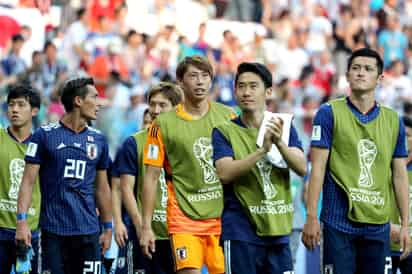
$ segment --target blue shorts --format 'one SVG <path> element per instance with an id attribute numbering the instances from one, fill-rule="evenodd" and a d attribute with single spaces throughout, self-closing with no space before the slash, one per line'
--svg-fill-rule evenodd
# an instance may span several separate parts
<path id="1" fill-rule="evenodd" d="M 41 243 L 42 251 L 42 270 L 44 274 L 46 270 L 54 274 L 77 273 L 101 273 L 102 266 L 101 259 L 101 248 L 99 242 L 99 233 L 87 235 L 69 236 L 60 236 L 43 230 Z"/>
<path id="2" fill-rule="evenodd" d="M 354 235 L 342 232 L 335 229 L 324 223 L 323 232 L 323 265 L 325 274 L 354 274 L 363 273 L 386 274 L 391 274 L 390 242 L 389 226 L 384 232 L 370 235 Z"/>
<path id="3" fill-rule="evenodd" d="M 16 262 L 16 244 L 14 240 L 0 240 L 0 274 L 10 274 L 11 271 Z M 32 242 L 33 256 L 31 261 L 31 265 L 32 269 L 30 274 L 34 274 L 41 273 L 39 269 L 39 260 L 40 238 L 38 237 L 32 238 Z"/>
<path id="4" fill-rule="evenodd" d="M 293 273 L 293 268 L 292 257 L 289 244 L 265 245 L 257 245 L 247 242 L 232 240 L 224 240 L 225 269 L 226 273 L 239 274 L 260 274 L 283 273 Z"/>
<path id="5" fill-rule="evenodd" d="M 407 258 L 401 261 L 399 256 L 392 256 L 392 273 L 397 273 L 398 268 L 402 274 L 412 274 L 412 255 L 409 255 Z"/>

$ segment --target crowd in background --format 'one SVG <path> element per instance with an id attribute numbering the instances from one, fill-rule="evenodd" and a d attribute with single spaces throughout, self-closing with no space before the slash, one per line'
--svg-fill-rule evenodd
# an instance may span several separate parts
<path id="1" fill-rule="evenodd" d="M 126 137 L 140 129 L 144 112 L 147 107 L 145 95 L 151 85 L 160 81 L 175 81 L 175 69 L 178 62 L 186 56 L 196 54 L 207 56 L 214 66 L 215 75 L 210 95 L 211 99 L 236 108 L 236 103 L 233 91 L 234 74 L 238 64 L 244 61 L 254 61 L 263 63 L 272 71 L 276 92 L 267 101 L 268 109 L 275 112 L 294 113 L 294 122 L 308 154 L 312 119 L 320 104 L 330 99 L 350 93 L 345 78 L 347 59 L 352 50 L 363 47 L 369 47 L 379 50 L 384 59 L 385 75 L 377 90 L 378 102 L 396 109 L 401 115 L 412 115 L 412 0 L 406 0 L 330 0 L 155 0 L 135 1 L 113 0 L 64 1 L 38 0 L 10 0 L 0 2 L 1 10 L 35 8 L 47 22 L 41 35 L 45 37 L 42 48 L 34 48 L 30 42 L 32 37 L 40 35 L 29 25 L 20 24 L 0 14 L 0 23 L 3 34 L 0 35 L 0 124 L 6 127 L 5 100 L 8 84 L 25 81 L 41 91 L 43 106 L 36 120 L 36 126 L 49 122 L 57 121 L 65 112 L 59 101 L 59 88 L 62 82 L 73 73 L 87 73 L 94 78 L 102 106 L 95 126 L 108 136 L 111 156 Z M 189 35 L 180 29 L 192 24 L 191 6 L 202 14 L 201 22 L 195 25 L 196 33 Z M 252 37 L 245 38 L 242 29 L 253 23 Z M 224 28 L 229 22 L 237 22 L 241 29 Z M 59 22 L 51 19 L 57 7 L 59 14 Z M 297 228 L 301 228 L 303 221 L 298 221 Z M 146 22 L 144 18 L 153 18 Z"/>

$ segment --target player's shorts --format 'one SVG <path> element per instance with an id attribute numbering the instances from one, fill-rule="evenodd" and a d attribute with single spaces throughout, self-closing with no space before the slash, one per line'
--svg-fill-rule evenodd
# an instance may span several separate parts
<path id="1" fill-rule="evenodd" d="M 381 233 L 376 233 L 368 235 L 354 235 L 342 232 L 335 229 L 324 223 L 323 230 L 323 266 L 325 274 L 348 274 L 363 273 L 386 274 L 391 274 L 390 242 L 389 226 Z"/>
<path id="2" fill-rule="evenodd" d="M 60 236 L 43 230 L 41 243 L 42 253 L 42 273 L 62 274 L 69 273 L 101 273 L 102 268 L 101 257 L 101 250 L 99 242 L 99 233 L 87 235 L 71 236 Z"/>
<path id="3" fill-rule="evenodd" d="M 220 235 L 197 235 L 181 233 L 177 234 L 171 234 L 170 237 L 172 243 L 173 255 L 175 263 L 176 271 L 187 268 L 202 269 L 202 265 L 206 265 L 210 274 L 224 273 L 224 258 L 222 249 L 219 243 Z"/>
<path id="4" fill-rule="evenodd" d="M 267 274 L 276 273 L 293 274 L 293 265 L 291 252 L 289 244 L 268 245 L 258 245 L 242 241 L 230 240 L 225 240 L 224 243 L 225 265 L 226 273 L 241 274 Z"/>
<path id="5" fill-rule="evenodd" d="M 12 269 L 16 262 L 16 244 L 14 239 L 12 240 L 0 240 L 0 274 L 10 274 Z M 30 274 L 34 274 L 41 273 L 39 267 L 40 267 L 39 262 L 40 238 L 36 237 L 37 238 L 32 238 L 32 242 L 33 256 L 31 262 L 31 269 Z"/>
<path id="6" fill-rule="evenodd" d="M 401 261 L 400 260 L 400 256 L 392 256 L 392 273 L 396 274 L 398 269 L 399 269 L 401 274 L 412 274 L 412 254 L 406 258 Z"/>

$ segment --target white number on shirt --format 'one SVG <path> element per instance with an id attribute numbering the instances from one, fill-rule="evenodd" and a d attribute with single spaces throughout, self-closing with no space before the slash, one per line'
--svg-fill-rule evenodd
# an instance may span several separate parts
<path id="1" fill-rule="evenodd" d="M 86 165 L 86 161 L 81 160 L 67 159 L 66 161 L 66 165 L 64 171 L 64 178 L 74 178 L 83 180 L 85 175 Z"/>

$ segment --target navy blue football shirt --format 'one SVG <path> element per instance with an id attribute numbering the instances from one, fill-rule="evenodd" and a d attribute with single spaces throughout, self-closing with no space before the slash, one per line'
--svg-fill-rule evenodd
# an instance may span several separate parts
<path id="1" fill-rule="evenodd" d="M 27 163 L 40 165 L 39 172 L 41 195 L 40 227 L 46 231 L 60 235 L 82 235 L 95 233 L 99 232 L 99 223 L 96 211 L 95 192 L 95 182 L 97 170 L 107 170 L 109 165 L 108 145 L 106 139 L 99 131 L 88 126 L 78 134 L 60 122 L 41 127 L 34 134 L 27 149 L 25 159 Z"/>

